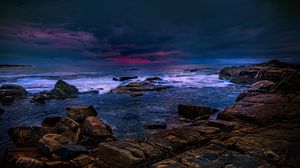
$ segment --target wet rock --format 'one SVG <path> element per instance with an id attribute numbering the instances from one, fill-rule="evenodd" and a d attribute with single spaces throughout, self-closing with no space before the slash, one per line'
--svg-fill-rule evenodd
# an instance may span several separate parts
<path id="1" fill-rule="evenodd" d="M 125 77 L 120 77 L 118 78 L 114 77 L 113 80 L 118 81 L 124 81 L 133 79 L 137 79 L 139 77 L 135 76 L 123 76 Z"/>
<path id="2" fill-rule="evenodd" d="M 28 93 L 24 87 L 18 85 L 10 84 L 4 84 L 6 85 L 2 85 L 0 88 L 0 92 L 4 91 L 4 92 L 8 93 L 8 95 L 15 97 L 26 97 Z M 0 94 L 1 96 L 3 95 L 1 94 Z"/>
<path id="3" fill-rule="evenodd" d="M 154 129 L 166 129 L 167 127 L 167 125 L 165 124 L 153 124 L 149 125 L 144 125 L 144 128 L 147 129 L 151 130 Z"/>
<path id="4" fill-rule="evenodd" d="M 16 166 L 20 168 L 39 168 L 43 167 L 43 162 L 39 160 L 33 158 L 27 157 L 20 157 L 16 162 Z"/>
<path id="5" fill-rule="evenodd" d="M 214 109 L 209 107 L 196 105 L 191 105 L 179 104 L 178 107 L 178 114 L 186 118 L 190 119 L 194 119 L 200 116 L 208 115 L 211 114 L 215 113 L 219 111 L 218 109 Z"/>
<path id="6" fill-rule="evenodd" d="M 54 87 L 51 91 L 51 93 L 55 98 L 60 99 L 70 98 L 74 97 L 74 95 L 78 93 L 78 89 L 74 86 L 69 84 L 62 80 L 58 80 Z"/>
<path id="7" fill-rule="evenodd" d="M 234 128 L 234 124 L 230 122 L 222 120 L 208 120 L 207 125 L 208 126 L 217 127 L 223 130 L 228 131 L 232 130 Z"/>
<path id="8" fill-rule="evenodd" d="M 84 127 L 85 132 L 88 136 L 101 138 L 110 137 L 112 136 L 112 131 L 111 127 L 107 125 L 101 120 L 93 116 L 90 116 L 86 118 L 83 124 L 83 129 Z"/>
<path id="9" fill-rule="evenodd" d="M 38 147 L 39 152 L 40 152 L 45 155 L 49 157 L 53 154 L 51 153 L 59 153 L 59 152 L 64 145 L 74 144 L 72 140 L 62 135 L 58 134 L 46 134 L 39 140 Z"/>
<path id="10" fill-rule="evenodd" d="M 48 127 L 28 126 L 22 126 L 20 127 L 16 127 L 10 128 L 7 132 L 9 136 L 17 147 L 33 147 L 37 146 L 39 139 L 46 134 L 51 133 L 56 133 L 58 132 L 58 128 Z"/>
<path id="11" fill-rule="evenodd" d="M 73 165 L 72 166 L 71 162 L 67 161 L 48 161 L 44 163 L 45 168 L 71 168 Z"/>
<path id="12" fill-rule="evenodd" d="M 2 104 L 7 105 L 9 105 L 13 103 L 14 102 L 14 98 L 11 96 L 6 96 L 1 99 L 2 103 Z"/>
<path id="13" fill-rule="evenodd" d="M 59 152 L 61 159 L 66 160 L 68 160 L 76 157 L 80 155 L 88 152 L 87 148 L 83 146 L 79 145 L 69 144 L 65 145 L 64 145 L 60 148 Z"/>
<path id="14" fill-rule="evenodd" d="M 55 127 L 55 126 L 58 122 L 62 120 L 62 117 L 60 116 L 49 116 L 45 117 L 41 124 L 43 127 Z"/>
<path id="15" fill-rule="evenodd" d="M 92 157 L 88 155 L 84 154 L 81 155 L 71 160 L 72 166 L 75 167 L 84 167 L 95 162 L 95 158 Z"/>
<path id="16" fill-rule="evenodd" d="M 56 123 L 55 126 L 56 127 L 60 129 L 62 131 L 70 130 L 72 131 L 76 131 L 79 126 L 80 126 L 79 123 L 78 123 L 71 118 L 69 117 L 62 117 L 59 122 Z"/>
<path id="17" fill-rule="evenodd" d="M 137 97 L 142 96 L 145 94 L 142 92 L 133 92 L 129 94 L 133 97 Z"/>
<path id="18" fill-rule="evenodd" d="M 144 80 L 146 81 L 151 81 L 149 82 L 156 81 L 161 81 L 162 79 L 158 77 L 149 77 Z"/>
<path id="19" fill-rule="evenodd" d="M 74 106 L 70 106 L 66 108 L 68 112 L 67 115 L 74 120 L 78 122 L 83 122 L 85 119 L 86 118 L 90 116 L 97 116 L 97 113 L 93 106 L 89 105 L 72 105 Z"/>
<path id="20" fill-rule="evenodd" d="M 41 157 L 41 155 L 38 151 L 37 148 L 29 147 L 25 148 L 11 148 L 7 149 L 4 155 L 4 160 L 9 163 L 14 164 L 20 157 L 24 157 L 29 156 L 33 158 L 37 158 Z"/>
<path id="21" fill-rule="evenodd" d="M 155 91 L 159 91 L 171 88 L 171 86 L 160 85 L 156 85 L 148 82 L 143 81 L 145 82 L 132 82 L 124 86 L 119 86 L 115 89 L 111 90 L 112 93 L 127 93 L 132 94 L 138 92 Z"/>
<path id="22" fill-rule="evenodd" d="M 281 62 L 276 60 L 272 60 L 272 61 L 265 63 L 252 65 L 250 66 L 230 67 L 226 67 L 221 70 L 219 74 L 219 78 L 222 79 L 228 80 L 235 83 L 244 84 L 252 84 L 258 81 L 263 80 L 268 80 L 277 83 L 284 81 L 287 83 L 293 84 L 292 87 L 288 87 L 291 89 L 295 90 L 299 90 L 299 80 L 296 79 L 300 77 L 299 69 L 298 65 L 289 64 Z"/>

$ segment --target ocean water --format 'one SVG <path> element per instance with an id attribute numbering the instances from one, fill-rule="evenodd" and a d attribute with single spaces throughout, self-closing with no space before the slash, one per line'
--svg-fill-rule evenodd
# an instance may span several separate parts
<path id="1" fill-rule="evenodd" d="M 161 123 L 166 124 L 168 129 L 180 126 L 186 123 L 177 114 L 177 106 L 181 103 L 201 104 L 221 109 L 233 104 L 236 97 L 245 87 L 230 83 L 230 82 L 218 79 L 218 73 L 222 66 L 216 65 L 174 65 L 172 66 L 116 67 L 46 67 L 14 68 L 0 69 L 0 85 L 5 84 L 16 84 L 25 87 L 29 93 L 35 93 L 44 90 L 51 90 L 58 79 L 62 79 L 71 84 L 75 85 L 82 93 L 76 98 L 61 100 L 51 100 L 41 104 L 35 103 L 31 103 L 29 99 L 16 100 L 13 104 L 8 106 L 0 105 L 1 108 L 5 109 L 4 113 L 0 114 L 0 152 L 2 153 L 8 146 L 14 146 L 6 133 L 7 129 L 14 126 L 27 125 L 39 125 L 44 117 L 52 115 L 66 115 L 66 106 L 77 104 L 90 104 L 94 106 L 98 113 L 98 117 L 103 120 L 112 127 L 115 135 L 119 138 L 133 138 L 142 137 L 154 132 L 144 129 L 144 125 Z M 161 91 L 146 92 L 143 97 L 132 97 L 126 94 L 122 94 L 110 93 L 110 90 L 130 82 L 143 81 L 148 77 L 160 77 L 163 81 L 158 81 L 154 84 L 173 86 L 172 88 Z M 135 79 L 121 82 L 112 80 L 112 78 L 121 76 L 139 76 Z M 88 91 L 98 91 L 91 93 Z"/>

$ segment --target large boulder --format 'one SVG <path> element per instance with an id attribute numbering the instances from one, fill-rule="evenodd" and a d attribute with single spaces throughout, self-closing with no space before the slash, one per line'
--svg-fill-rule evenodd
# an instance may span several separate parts
<path id="1" fill-rule="evenodd" d="M 197 105 L 193 105 L 179 104 L 178 107 L 178 114 L 183 117 L 190 119 L 196 119 L 198 117 L 215 113 L 219 111 L 218 109 L 214 109 L 209 107 Z"/>
<path id="2" fill-rule="evenodd" d="M 69 84 L 62 80 L 58 80 L 55 85 L 53 89 L 51 90 L 51 94 L 56 98 L 61 98 L 61 99 L 74 97 L 76 93 L 77 94 L 78 93 L 78 89 L 74 86 Z"/>
<path id="3" fill-rule="evenodd" d="M 11 84 L 5 84 L 0 87 L 0 100 L 2 103 L 7 105 L 12 104 L 15 98 L 22 98 L 26 97 L 28 93 L 25 88 L 22 87 L 22 86 Z"/>
<path id="4" fill-rule="evenodd" d="M 58 129 L 53 127 L 48 127 L 30 126 L 22 126 L 20 127 L 14 127 L 10 128 L 7 132 L 9 136 L 15 144 L 16 146 L 21 147 L 33 147 L 37 146 L 39 139 L 44 135 L 50 133 L 57 133 L 58 131 Z"/>
<path id="5" fill-rule="evenodd" d="M 74 144 L 72 140 L 62 135 L 58 134 L 46 134 L 39 140 L 38 144 L 38 148 L 39 152 L 49 157 L 53 154 L 58 154 L 64 145 Z"/>
<path id="6" fill-rule="evenodd" d="M 86 118 L 90 116 L 97 116 L 97 113 L 93 106 L 89 105 L 72 105 L 74 106 L 70 106 L 66 108 L 68 112 L 67 113 L 68 116 L 74 120 L 80 123 L 84 121 L 85 119 Z"/>
<path id="7" fill-rule="evenodd" d="M 113 136 L 111 127 L 106 124 L 101 120 L 93 116 L 90 116 L 86 118 L 83 124 L 83 127 L 86 134 L 92 137 L 102 138 L 111 137 Z"/>
<path id="8" fill-rule="evenodd" d="M 74 131 L 78 130 L 76 129 L 79 128 L 80 124 L 79 126 L 79 123 L 78 123 L 71 118 L 69 117 L 64 117 L 59 120 L 61 121 L 58 121 L 55 125 L 55 127 L 59 128 L 59 130 L 64 131 L 69 130 Z"/>
<path id="9" fill-rule="evenodd" d="M 277 83 L 282 83 L 283 80 L 284 82 L 284 87 L 286 90 L 287 86 L 290 90 L 299 90 L 300 81 L 299 80 L 300 76 L 299 69 L 299 65 L 296 65 L 284 63 L 277 60 L 272 60 L 272 61 L 265 63 L 248 66 L 230 67 L 226 67 L 221 70 L 219 74 L 219 78 L 222 79 L 228 80 L 235 83 L 242 84 L 252 84 L 261 80 L 268 80 Z"/>

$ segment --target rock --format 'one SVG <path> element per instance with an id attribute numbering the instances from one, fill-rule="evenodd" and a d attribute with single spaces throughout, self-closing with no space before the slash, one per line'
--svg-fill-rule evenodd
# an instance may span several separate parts
<path id="1" fill-rule="evenodd" d="M 48 168 L 71 168 L 73 165 L 72 166 L 71 162 L 67 161 L 48 161 L 46 162 L 45 163 L 45 167 Z"/>
<path id="2" fill-rule="evenodd" d="M 47 99 L 48 101 L 48 98 L 42 94 L 35 94 L 31 100 L 31 102 L 37 102 L 44 103 Z"/>
<path id="3" fill-rule="evenodd" d="M 4 84 L 6 85 L 2 85 L 0 88 L 0 91 L 3 90 L 9 91 L 10 95 L 9 93 L 10 96 L 19 97 L 23 97 L 27 96 L 28 93 L 24 87 L 18 85 L 10 84 Z"/>
<path id="4" fill-rule="evenodd" d="M 55 126 L 56 127 L 60 129 L 62 131 L 70 130 L 75 132 L 80 125 L 78 124 L 80 123 L 78 123 L 71 118 L 69 117 L 62 117 L 59 122 L 56 123 Z"/>
<path id="5" fill-rule="evenodd" d="M 43 127 L 55 127 L 55 126 L 58 122 L 62 120 L 62 117 L 60 116 L 49 116 L 45 117 L 41 124 Z"/>
<path id="6" fill-rule="evenodd" d="M 13 141 L 17 147 L 33 147 L 37 146 L 39 139 L 46 134 L 51 133 L 57 133 L 58 131 L 58 129 L 57 128 L 49 127 L 45 128 L 47 127 L 29 126 L 23 126 L 19 127 L 16 127 L 10 128 L 7 132 L 9 136 Z"/>
<path id="7" fill-rule="evenodd" d="M 124 81 L 133 79 L 137 79 L 139 77 L 135 76 L 131 76 L 133 77 L 128 76 L 124 76 L 124 77 L 115 78 L 114 76 L 113 80 L 118 81 Z"/>
<path id="8" fill-rule="evenodd" d="M 9 105 L 13 103 L 14 102 L 14 98 L 11 96 L 6 96 L 1 99 L 2 103 L 2 104 L 7 105 Z"/>
<path id="9" fill-rule="evenodd" d="M 20 157 L 24 157 L 29 156 L 33 158 L 37 158 L 41 157 L 41 155 L 38 151 L 37 148 L 29 147 L 25 148 L 11 148 L 7 149 L 4 155 L 4 160 L 9 163 L 14 164 Z"/>
<path id="10" fill-rule="evenodd" d="M 166 129 L 167 127 L 167 125 L 165 124 L 153 124 L 149 125 L 144 125 L 144 128 L 147 129 L 151 130 L 154 129 Z"/>
<path id="11" fill-rule="evenodd" d="M 133 82 L 126 84 L 128 85 L 123 86 L 119 86 L 115 89 L 111 90 L 111 92 L 116 93 L 126 93 L 133 94 L 137 92 L 155 91 L 159 91 L 164 90 L 170 88 L 171 88 L 171 86 L 159 85 L 155 85 L 151 83 L 147 82 L 143 81 L 145 82 Z"/>
<path id="12" fill-rule="evenodd" d="M 76 157 L 80 155 L 88 152 L 87 148 L 86 148 L 83 146 L 79 145 L 67 144 L 68 145 L 64 145 L 60 148 L 59 152 L 61 159 L 66 160 L 68 160 Z"/>
<path id="13" fill-rule="evenodd" d="M 20 157 L 16 162 L 16 166 L 20 168 L 39 168 L 43 167 L 43 162 L 39 160 L 33 158 L 27 157 Z"/>
<path id="14" fill-rule="evenodd" d="M 133 92 L 129 94 L 133 97 L 143 96 L 144 95 L 143 92 Z"/>
<path id="15" fill-rule="evenodd" d="M 71 160 L 71 162 L 74 168 L 75 167 L 84 167 L 95 162 L 95 158 L 92 157 L 88 155 L 84 154 L 81 155 Z"/>
<path id="16" fill-rule="evenodd" d="M 74 120 L 80 123 L 84 121 L 85 119 L 86 118 L 90 116 L 97 116 L 97 113 L 93 106 L 89 105 L 72 105 L 74 106 L 70 106 L 66 108 L 68 112 L 67 115 Z"/>
<path id="17" fill-rule="evenodd" d="M 190 119 L 194 119 L 200 116 L 202 116 L 215 113 L 219 111 L 218 109 L 214 109 L 209 107 L 196 105 L 189 105 L 179 104 L 178 107 L 178 114 L 186 118 Z"/>
<path id="18" fill-rule="evenodd" d="M 58 80 L 54 87 L 51 91 L 50 93 L 56 98 L 61 99 L 70 98 L 74 97 L 74 95 L 78 93 L 78 89 L 74 86 L 67 83 L 62 80 Z"/>
<path id="19" fill-rule="evenodd" d="M 272 61 L 265 63 L 252 65 L 250 66 L 230 67 L 226 67 L 221 70 L 219 74 L 219 78 L 222 79 L 228 80 L 235 83 L 242 84 L 252 84 L 261 80 L 268 80 L 277 83 L 284 81 L 287 83 L 293 84 L 294 85 L 290 86 L 285 85 L 291 90 L 299 90 L 299 84 L 300 84 L 299 80 L 297 80 L 300 76 L 299 69 L 299 65 L 296 65 L 284 63 L 276 60 L 272 60 Z"/>
<path id="20" fill-rule="evenodd" d="M 208 120 L 207 125 L 208 126 L 217 127 L 223 130 L 228 131 L 232 130 L 234 128 L 234 124 L 230 122 L 222 120 Z"/>
<path id="21" fill-rule="evenodd" d="M 67 145 L 74 144 L 72 140 L 62 135 L 56 134 L 46 134 L 39 140 L 38 147 L 39 152 L 49 157 L 54 153 L 59 153 L 59 152 L 64 145 Z"/>
<path id="22" fill-rule="evenodd" d="M 99 119 L 93 116 L 90 116 L 86 118 L 83 124 L 83 128 L 84 128 L 86 134 L 92 137 L 104 138 L 107 137 L 112 137 L 112 129 L 102 121 Z"/>
<path id="23" fill-rule="evenodd" d="M 156 81 L 161 81 L 162 79 L 158 77 L 149 77 L 144 80 L 146 81 L 151 81 L 149 82 Z"/>
<path id="24" fill-rule="evenodd" d="M 4 113 L 6 111 L 4 109 L 0 108 L 0 113 Z"/>

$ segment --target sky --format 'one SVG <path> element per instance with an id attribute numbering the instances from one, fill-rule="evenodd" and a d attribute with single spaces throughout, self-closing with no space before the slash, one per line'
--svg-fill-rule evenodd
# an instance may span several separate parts
<path id="1" fill-rule="evenodd" d="M 54 65 L 95 65 L 118 64 L 165 64 L 202 63 L 208 60 L 236 60 L 281 59 L 292 62 L 300 62 L 300 0 L 294 0 L 155 0 L 42 0 L 1 0 L 0 5 L 0 64 Z"/>

